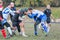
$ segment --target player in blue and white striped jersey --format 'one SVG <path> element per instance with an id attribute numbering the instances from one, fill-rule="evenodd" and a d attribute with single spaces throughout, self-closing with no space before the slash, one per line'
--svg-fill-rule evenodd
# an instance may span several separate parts
<path id="1" fill-rule="evenodd" d="M 35 23 L 34 26 L 34 30 L 35 30 L 34 34 L 37 35 L 37 26 L 40 22 L 41 24 L 41 25 L 43 29 L 47 36 L 48 30 L 48 28 L 46 24 L 46 20 L 47 18 L 45 14 L 41 11 L 37 10 L 33 10 L 32 8 L 28 8 L 28 12 L 27 13 L 28 17 L 34 19 Z"/>

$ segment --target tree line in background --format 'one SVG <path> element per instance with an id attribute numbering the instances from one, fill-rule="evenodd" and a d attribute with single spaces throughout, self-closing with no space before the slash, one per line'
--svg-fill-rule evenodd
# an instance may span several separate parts
<path id="1" fill-rule="evenodd" d="M 16 6 L 21 7 L 19 6 L 23 6 L 36 7 L 43 7 L 47 5 L 48 4 L 49 4 L 53 7 L 60 7 L 60 0 L 1 0 L 3 1 L 5 6 L 7 6 L 8 3 L 12 1 L 14 2 Z M 17 3 L 19 4 L 16 4 Z"/>

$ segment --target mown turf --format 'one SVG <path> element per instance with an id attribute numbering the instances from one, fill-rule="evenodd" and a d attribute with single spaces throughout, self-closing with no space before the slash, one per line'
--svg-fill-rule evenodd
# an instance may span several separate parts
<path id="1" fill-rule="evenodd" d="M 60 7 L 55 7 L 57 8 L 52 8 L 52 13 L 55 18 L 60 18 Z"/>
<path id="2" fill-rule="evenodd" d="M 12 37 L 8 39 L 4 39 L 0 33 L 0 40 L 60 40 L 60 24 L 52 24 L 50 32 L 48 36 L 46 37 L 45 37 L 43 32 L 42 34 L 42 32 L 39 28 L 38 31 L 38 36 L 35 36 L 34 34 L 33 23 L 25 23 L 26 34 L 30 37 L 28 37 L 26 38 L 19 35 L 17 31 L 16 33 L 17 35 Z"/>

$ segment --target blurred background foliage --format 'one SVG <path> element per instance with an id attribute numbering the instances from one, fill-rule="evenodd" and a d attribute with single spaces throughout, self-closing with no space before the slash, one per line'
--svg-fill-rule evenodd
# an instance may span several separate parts
<path id="1" fill-rule="evenodd" d="M 56 18 L 60 18 L 60 0 L 3 0 L 4 5 L 2 6 L 6 7 L 8 3 L 12 2 L 11 1 L 15 3 L 15 5 L 17 8 L 18 9 L 26 7 L 34 7 L 36 9 L 44 11 L 42 10 L 44 10 L 46 5 L 49 4 L 50 4 L 52 8 L 51 7 L 52 13 L 52 15 Z"/>
<path id="2" fill-rule="evenodd" d="M 30 7 L 43 7 L 47 5 L 48 4 L 49 4 L 53 7 L 60 7 L 60 0 L 3 0 L 3 1 L 5 5 L 6 6 L 9 2 L 13 1 L 15 4 L 15 6 L 20 7 L 27 7 L 25 6 Z"/>

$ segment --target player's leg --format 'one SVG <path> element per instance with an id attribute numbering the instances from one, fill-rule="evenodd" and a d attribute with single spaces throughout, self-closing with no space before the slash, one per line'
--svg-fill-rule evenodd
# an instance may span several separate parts
<path id="1" fill-rule="evenodd" d="M 22 20 L 19 24 L 19 25 L 21 29 L 22 36 L 27 37 L 29 37 L 25 34 L 25 30 L 23 21 Z"/>
<path id="2" fill-rule="evenodd" d="M 48 33 L 48 27 L 46 22 L 47 18 L 45 15 L 44 15 L 41 20 L 41 25 L 45 33 L 46 36 Z"/>
<path id="3" fill-rule="evenodd" d="M 51 25 L 50 21 L 51 21 L 50 17 L 47 17 L 47 20 L 48 30 L 49 33 Z"/>
<path id="4" fill-rule="evenodd" d="M 13 35 L 12 32 L 10 25 L 8 22 L 4 22 L 6 23 L 2 24 L 6 26 L 8 31 L 11 37 Z"/>
<path id="5" fill-rule="evenodd" d="M 21 34 L 21 30 L 18 22 L 17 27 L 17 29 L 20 36 Z"/>
<path id="6" fill-rule="evenodd" d="M 17 27 L 17 23 L 12 19 L 14 19 L 12 15 L 10 14 L 11 21 L 12 23 L 12 27 L 11 27 L 13 35 L 17 35 L 15 34 Z"/>
<path id="7" fill-rule="evenodd" d="M 3 36 L 5 39 L 7 37 L 6 32 L 2 24 L 3 17 L 2 16 L 2 11 L 0 11 L 0 29 Z"/>
<path id="8" fill-rule="evenodd" d="M 19 23 L 17 22 L 13 22 L 13 26 L 12 30 L 14 34 L 17 29 L 20 35 L 21 30 L 20 29 Z"/>
<path id="9" fill-rule="evenodd" d="M 13 35 L 17 35 L 15 33 L 17 28 L 18 27 L 14 26 L 12 27 L 11 27 Z"/>
<path id="10" fill-rule="evenodd" d="M 34 34 L 37 35 L 37 27 L 40 22 L 41 21 L 37 20 L 36 21 L 34 25 Z"/>
<path id="11" fill-rule="evenodd" d="M 6 32 L 0 20 L 0 26 L 1 32 L 4 38 L 6 38 L 7 37 Z"/>

